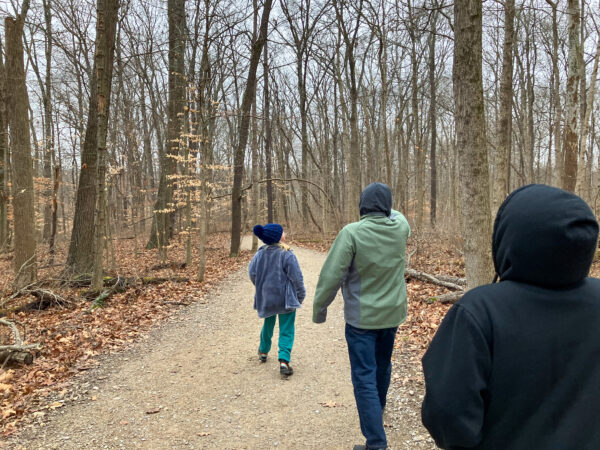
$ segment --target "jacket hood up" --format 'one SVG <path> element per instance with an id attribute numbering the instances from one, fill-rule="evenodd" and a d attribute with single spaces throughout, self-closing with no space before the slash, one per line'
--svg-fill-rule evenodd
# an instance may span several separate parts
<path id="1" fill-rule="evenodd" d="M 390 216 L 392 207 L 392 196 L 391 189 L 385 184 L 377 182 L 370 184 L 362 191 L 359 204 L 359 211 L 361 217 L 365 215 L 374 214 Z"/>
<path id="2" fill-rule="evenodd" d="M 579 197 L 567 191 L 544 185 L 528 185 L 516 190 L 507 197 L 500 207 L 495 220 L 492 241 L 492 250 L 495 269 L 501 280 L 510 280 L 535 285 L 546 288 L 561 288 L 576 284 L 587 277 L 595 253 L 598 234 L 598 224 L 589 206 Z"/>

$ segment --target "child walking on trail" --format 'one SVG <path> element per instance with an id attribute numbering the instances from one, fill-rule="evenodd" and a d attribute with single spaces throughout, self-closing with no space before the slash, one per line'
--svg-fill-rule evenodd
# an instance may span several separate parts
<path id="1" fill-rule="evenodd" d="M 265 363 L 270 350 L 276 318 L 279 317 L 279 357 L 281 375 L 286 377 L 293 374 L 293 370 L 289 363 L 295 334 L 295 310 L 301 306 L 306 294 L 302 274 L 296 257 L 289 246 L 285 244 L 285 234 L 281 225 L 274 223 L 269 223 L 264 226 L 256 225 L 253 230 L 254 234 L 265 243 L 256 253 L 250 263 L 249 270 L 250 279 L 256 288 L 254 305 L 259 317 L 265 319 L 260 336 L 260 345 L 258 351 L 259 360 Z"/>

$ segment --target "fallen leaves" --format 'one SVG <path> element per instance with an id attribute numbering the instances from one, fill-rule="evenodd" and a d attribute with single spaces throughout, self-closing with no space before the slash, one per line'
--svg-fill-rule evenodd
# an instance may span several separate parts
<path id="1" fill-rule="evenodd" d="M 344 406 L 340 404 L 332 401 L 328 401 L 324 402 L 320 402 L 319 404 L 325 407 L 329 408 L 333 408 L 342 406 Z"/>
<path id="2" fill-rule="evenodd" d="M 240 258 L 229 258 L 229 235 L 217 234 L 210 237 L 211 247 L 207 248 L 205 282 L 169 283 L 147 286 L 142 289 L 132 289 L 112 296 L 106 303 L 106 307 L 90 310 L 90 302 L 83 300 L 82 288 L 58 288 L 61 296 L 74 302 L 69 308 L 13 313 L 11 317 L 24 324 L 27 331 L 27 342 L 41 342 L 45 346 L 36 356 L 33 366 L 19 366 L 10 370 L 0 370 L 0 432 L 7 436 L 21 425 L 43 417 L 43 410 L 52 410 L 62 407 L 64 403 L 52 402 L 68 380 L 75 374 L 97 367 L 96 356 L 126 348 L 154 326 L 180 307 L 182 303 L 205 302 L 206 293 L 226 276 L 248 262 L 251 256 L 250 252 L 243 252 Z M 168 264 L 164 270 L 150 272 L 150 268 L 157 263 L 157 250 L 135 252 L 133 239 L 119 241 L 115 248 L 116 274 L 128 277 L 142 277 L 150 274 L 154 277 L 185 277 L 195 281 L 197 268 L 195 264 L 179 269 L 177 264 Z M 169 250 L 169 258 L 175 262 L 185 260 L 185 248 L 182 242 L 174 241 L 174 245 Z M 58 278 L 62 267 L 53 265 L 54 269 L 40 269 L 39 278 Z M 7 275 L 13 273 L 11 260 L 0 260 L 0 270 Z M 56 260 L 65 260 L 67 247 L 65 243 L 57 248 Z M 0 282 L 0 290 L 13 283 L 11 277 L 6 275 Z M 41 267 L 47 255 L 39 257 Z M 32 300 L 24 296 L 22 300 L 25 304 Z M 199 246 L 193 245 L 195 253 Z"/>
<path id="3" fill-rule="evenodd" d="M 161 412 L 162 408 L 158 407 L 160 408 L 156 408 L 148 410 L 146 412 L 147 415 L 157 414 L 157 413 Z"/>

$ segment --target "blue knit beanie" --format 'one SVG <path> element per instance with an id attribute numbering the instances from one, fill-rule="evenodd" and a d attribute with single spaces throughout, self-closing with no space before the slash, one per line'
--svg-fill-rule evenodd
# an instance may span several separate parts
<path id="1" fill-rule="evenodd" d="M 283 227 L 279 224 L 273 223 L 269 223 L 264 226 L 258 225 L 254 226 L 253 230 L 254 234 L 266 244 L 269 245 L 279 242 L 283 233 Z"/>

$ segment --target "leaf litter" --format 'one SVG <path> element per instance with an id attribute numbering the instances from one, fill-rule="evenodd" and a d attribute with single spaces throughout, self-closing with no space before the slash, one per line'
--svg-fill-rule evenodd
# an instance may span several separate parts
<path id="1" fill-rule="evenodd" d="M 182 306 L 197 302 L 204 303 L 207 292 L 221 280 L 248 262 L 252 254 L 244 250 L 239 258 L 229 258 L 229 236 L 223 233 L 211 235 L 206 251 L 206 268 L 204 282 L 197 282 L 197 244 L 194 248 L 192 267 L 185 267 L 185 239 L 176 240 L 169 249 L 169 264 L 157 269 L 157 250 L 139 250 L 143 244 L 139 242 L 137 255 L 132 239 L 122 239 L 115 246 L 114 264 L 105 261 L 106 274 L 130 277 L 190 278 L 188 282 L 167 282 L 130 289 L 110 296 L 104 307 L 91 309 L 91 302 L 83 297 L 85 288 L 61 287 L 57 285 L 56 292 L 72 303 L 67 307 L 53 307 L 43 310 L 10 311 L 18 308 L 20 304 L 11 304 L 11 309 L 3 311 L 5 318 L 22 323 L 26 327 L 25 343 L 40 342 L 44 346 L 37 353 L 33 364 L 0 369 L 0 432 L 7 437 L 23 426 L 42 419 L 46 411 L 62 407 L 65 403 L 54 399 L 65 396 L 70 377 L 96 367 L 98 356 L 125 349 Z M 37 276 L 41 280 L 61 278 L 62 265 L 47 266 L 49 254 L 40 251 L 37 258 L 41 268 Z M 0 293 L 10 292 L 13 272 L 11 258 L 3 255 L 0 259 L 0 268 L 7 276 L 0 283 Z M 57 246 L 56 262 L 66 260 L 67 243 Z M 32 297 L 23 296 L 18 300 L 23 304 L 33 301 Z M 0 334 L 0 345 L 5 337 Z"/>

